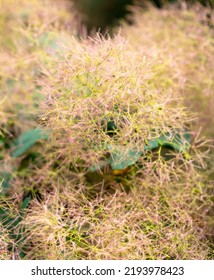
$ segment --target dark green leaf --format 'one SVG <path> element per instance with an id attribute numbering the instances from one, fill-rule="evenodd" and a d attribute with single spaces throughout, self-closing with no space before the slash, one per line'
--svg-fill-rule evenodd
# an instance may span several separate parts
<path id="1" fill-rule="evenodd" d="M 26 197 L 25 197 L 20 206 L 20 209 L 26 209 L 28 207 L 31 200 L 31 198 L 32 197 L 28 196 Z"/>
<path id="2" fill-rule="evenodd" d="M 24 154 L 35 144 L 39 141 L 48 139 L 48 134 L 42 130 L 40 129 L 32 129 L 34 130 L 29 130 L 24 133 L 20 136 L 14 141 L 14 145 L 15 147 L 11 154 L 12 157 L 16 158 Z"/>

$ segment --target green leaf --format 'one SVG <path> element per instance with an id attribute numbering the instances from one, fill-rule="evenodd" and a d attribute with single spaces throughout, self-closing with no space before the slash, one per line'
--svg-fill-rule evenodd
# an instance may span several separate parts
<path id="1" fill-rule="evenodd" d="M 144 146 L 144 151 L 150 151 L 155 149 L 159 147 L 159 140 L 157 139 L 153 139 L 155 140 L 147 140 L 145 145 Z"/>
<path id="2" fill-rule="evenodd" d="M 173 131 L 170 133 L 161 134 L 160 136 L 154 139 L 144 141 L 146 142 L 144 146 L 144 151 L 138 151 L 135 147 L 127 149 L 127 147 L 115 146 L 107 144 L 103 149 L 106 149 L 111 155 L 110 159 L 106 159 L 106 161 L 91 167 L 88 171 L 97 171 L 101 169 L 106 165 L 110 165 L 113 170 L 123 170 L 132 165 L 136 163 L 139 158 L 147 151 L 152 151 L 160 147 L 170 148 L 177 152 L 182 153 L 184 157 L 188 159 L 190 156 L 188 152 L 190 147 L 191 136 L 186 130 L 182 133 L 175 131 Z M 114 131 L 114 122 L 108 124 Z"/>
<path id="3" fill-rule="evenodd" d="M 127 148 L 119 147 L 115 147 L 108 145 L 107 148 L 111 155 L 110 160 L 110 165 L 113 171 L 114 170 L 122 170 L 136 163 L 137 160 L 142 156 L 143 152 L 141 151 L 139 151 L 135 148 L 131 148 L 127 150 Z"/>
<path id="4" fill-rule="evenodd" d="M 32 197 L 29 196 L 25 197 L 20 206 L 21 211 L 22 210 L 27 208 L 28 207 L 31 200 L 31 198 Z"/>
<path id="5" fill-rule="evenodd" d="M 4 145 L 4 142 L 1 138 L 0 141 L 0 147 Z"/>
<path id="6" fill-rule="evenodd" d="M 2 186 L 3 189 L 5 190 L 9 188 L 9 182 L 11 178 L 11 174 L 7 172 L 0 172 L 0 182 Z"/>
<path id="7" fill-rule="evenodd" d="M 187 156 L 190 146 L 191 136 L 186 130 L 184 133 L 172 132 L 171 134 L 169 133 L 164 134 L 160 136 L 157 140 L 158 140 L 160 146 L 169 147 L 170 147 L 176 151 L 184 154 L 184 156 Z"/>
<path id="8" fill-rule="evenodd" d="M 15 147 L 11 154 L 12 158 L 16 158 L 23 155 L 24 154 L 34 145 L 39 141 L 42 140 L 47 140 L 48 138 L 48 134 L 41 129 L 32 129 L 34 130 L 29 130 L 25 132 L 14 141 L 14 145 Z"/>
<path id="9" fill-rule="evenodd" d="M 107 122 L 107 134 L 110 136 L 116 135 L 117 127 L 114 121 L 112 120 L 111 120 Z"/>

